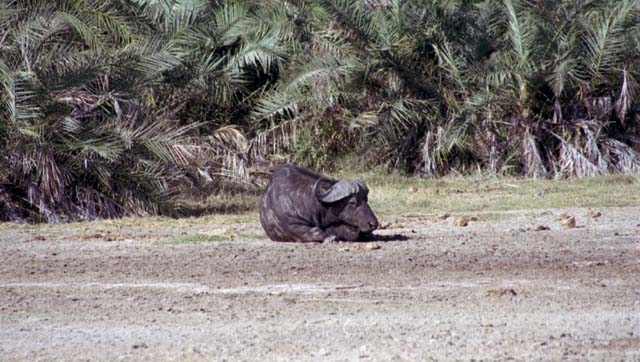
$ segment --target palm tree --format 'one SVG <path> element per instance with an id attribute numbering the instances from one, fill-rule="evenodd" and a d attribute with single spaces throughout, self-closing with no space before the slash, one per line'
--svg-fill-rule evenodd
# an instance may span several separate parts
<path id="1" fill-rule="evenodd" d="M 560 177 L 597 175 L 612 171 L 634 173 L 639 171 L 638 143 L 628 136 L 634 134 L 630 111 L 639 67 L 634 55 L 637 41 L 640 3 L 632 0 L 619 2 L 547 1 L 517 1 L 505 0 L 498 4 L 490 1 L 477 4 L 476 28 L 489 29 L 487 38 L 493 51 L 486 60 L 470 62 L 459 44 L 434 45 L 439 58 L 439 65 L 448 79 L 444 89 L 449 95 L 448 109 L 460 110 L 461 119 L 447 122 L 452 127 L 444 128 L 462 130 L 449 134 L 441 132 L 444 138 L 455 139 L 464 134 L 481 165 L 490 167 L 491 171 L 516 172 L 535 177 L 554 175 Z M 436 145 L 447 145 L 446 139 L 430 143 L 430 156 L 442 150 Z"/>
<path id="2" fill-rule="evenodd" d="M 0 219 L 30 218 L 52 221 L 168 211 L 174 197 L 190 187 L 221 178 L 252 181 L 252 168 L 268 160 L 288 160 L 320 168 L 331 167 L 335 160 L 350 154 L 369 167 L 379 165 L 429 177 L 475 169 L 540 177 L 579 177 L 613 172 L 640 173 L 640 144 L 636 94 L 640 67 L 637 54 L 640 37 L 640 0 L 444 0 L 300 0 L 247 2 L 238 0 L 72 0 L 16 0 L 0 3 L 0 150 Z"/>
<path id="3" fill-rule="evenodd" d="M 189 146 L 183 143 L 188 127 L 181 127 L 166 111 L 144 100 L 146 94 L 152 93 L 163 73 L 179 64 L 160 41 L 142 37 L 135 25 L 120 17 L 115 4 L 98 1 L 35 1 L 5 2 L 1 10 L 3 59 L 0 64 L 2 115 L 0 123 L 2 158 L 0 165 L 0 196 L 7 202 L 0 212 L 0 218 L 25 218 L 55 222 L 75 218 L 115 217 L 125 214 L 138 214 L 157 211 L 168 198 L 169 185 L 175 178 L 171 170 L 173 164 L 186 164 L 191 156 Z"/>
<path id="4" fill-rule="evenodd" d="M 265 130 L 255 139 L 257 145 L 278 144 L 287 151 L 293 152 L 295 161 L 318 167 L 327 166 L 336 158 L 348 153 L 359 153 L 363 150 L 381 149 L 385 152 L 369 152 L 365 157 L 374 162 L 397 166 L 407 158 L 400 152 L 415 128 L 420 128 L 427 118 L 424 111 L 432 106 L 435 93 L 429 78 L 423 72 L 427 64 L 419 63 L 420 49 L 416 49 L 403 16 L 411 12 L 398 1 L 392 2 L 390 12 L 369 2 L 339 1 L 294 1 L 289 3 L 289 9 L 302 26 L 297 31 L 298 43 L 289 59 L 288 73 L 279 80 L 258 103 L 252 114 L 259 126 Z"/>
<path id="5" fill-rule="evenodd" d="M 440 175 L 450 171 L 482 168 L 491 173 L 524 174 L 533 177 L 594 175 L 609 172 L 637 172 L 637 142 L 633 140 L 632 112 L 638 66 L 634 54 L 638 41 L 638 0 L 594 2 L 539 0 L 518 1 L 504 0 L 401 1 L 387 0 L 370 1 L 318 0 L 287 2 L 289 11 L 305 26 L 297 29 L 298 43 L 292 45 L 285 66 L 288 74 L 280 77 L 257 102 L 253 115 L 262 131 L 253 142 L 265 150 L 279 150 L 294 155 L 294 160 L 319 167 L 346 153 L 364 150 L 366 161 L 424 175 Z M 599 101 L 610 108 L 596 113 Z"/>
<path id="6" fill-rule="evenodd" d="M 6 155 L 0 163 L 0 193 L 23 213 L 21 217 L 55 221 L 73 218 L 113 217 L 125 214 L 155 213 L 171 207 L 172 196 L 182 194 L 184 186 L 199 186 L 199 179 L 210 180 L 220 177 L 250 179 L 246 154 L 250 146 L 241 129 L 251 130 L 248 115 L 254 104 L 283 70 L 293 35 L 286 8 L 275 1 L 253 4 L 240 1 L 84 1 L 34 2 L 8 2 L 2 10 L 2 44 L 8 55 L 0 65 L 3 103 L 7 105 L 0 129 L 6 140 L 1 146 Z M 17 218 L 8 207 L 0 212 L 6 218 Z"/>

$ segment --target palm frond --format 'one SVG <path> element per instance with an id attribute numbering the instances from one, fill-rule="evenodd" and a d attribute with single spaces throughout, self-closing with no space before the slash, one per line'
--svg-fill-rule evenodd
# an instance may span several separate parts
<path id="1" fill-rule="evenodd" d="M 171 16 L 165 16 L 165 29 L 171 33 L 176 33 L 189 28 L 192 25 L 198 22 L 198 18 L 203 16 L 204 13 L 207 9 L 209 1 L 205 0 L 182 0 L 174 2 L 169 14 Z"/>
<path id="2" fill-rule="evenodd" d="M 221 9 L 215 13 L 215 22 L 221 43 L 224 46 L 229 46 L 245 36 L 250 31 L 254 31 L 255 20 L 250 18 L 250 13 L 249 8 L 245 2 L 237 1 L 231 1 L 229 2 L 225 2 Z"/>
<path id="3" fill-rule="evenodd" d="M 98 34 L 95 33 L 94 29 L 88 24 L 79 19 L 76 15 L 69 13 L 61 12 L 56 15 L 60 20 L 60 22 L 69 26 L 90 49 L 96 49 L 101 44 L 99 40 Z"/>
<path id="4" fill-rule="evenodd" d="M 14 87 L 13 91 L 15 104 L 15 107 L 10 111 L 15 117 L 14 121 L 22 124 L 28 127 L 32 124 L 31 122 L 39 117 L 41 113 L 41 109 L 36 101 L 37 97 L 34 82 L 37 82 L 32 73 L 18 72 L 14 74 Z M 29 133 L 26 128 L 21 128 L 25 133 Z"/>
<path id="5" fill-rule="evenodd" d="M 599 8 L 587 14 L 587 18 L 586 29 L 584 39 L 586 50 L 585 64 L 590 73 L 592 81 L 598 81 L 605 74 L 615 70 L 616 64 L 619 64 L 620 59 L 626 50 L 626 41 L 625 34 L 627 27 L 627 20 L 637 11 L 637 1 L 633 0 L 621 0 L 614 6 Z"/>
<path id="6" fill-rule="evenodd" d="M 608 174 L 608 165 L 603 156 L 598 146 L 597 137 L 589 128 L 587 124 L 583 122 L 578 127 L 583 133 L 584 142 L 581 142 L 581 137 L 576 137 L 572 140 L 553 134 L 560 142 L 560 150 L 558 158 L 558 169 L 556 172 L 556 177 L 573 177 L 582 178 Z"/>
<path id="7" fill-rule="evenodd" d="M 117 57 L 132 57 L 134 60 L 134 66 L 142 75 L 143 80 L 149 82 L 155 80 L 164 72 L 169 71 L 181 64 L 180 59 L 172 54 L 171 44 L 167 44 L 165 40 L 161 38 L 148 38 L 143 41 L 133 41 L 121 50 Z"/>
<path id="8" fill-rule="evenodd" d="M 445 166 L 445 160 L 447 156 L 447 152 L 445 148 L 445 129 L 439 126 L 437 129 L 428 131 L 425 136 L 424 142 L 420 151 L 421 165 L 417 168 L 417 173 L 422 176 L 429 177 L 437 177 L 441 175 L 442 168 Z"/>
<path id="9" fill-rule="evenodd" d="M 517 13 L 511 0 L 504 0 L 505 11 L 507 16 L 508 26 L 508 34 L 512 49 L 516 59 L 516 68 L 522 70 L 529 65 L 529 59 L 531 54 L 533 43 L 533 29 L 530 19 L 527 15 L 521 15 Z"/>
<path id="10" fill-rule="evenodd" d="M 95 6 L 83 0 L 75 0 L 73 3 L 79 14 L 83 19 L 87 19 L 92 22 L 97 28 L 105 30 L 110 37 L 118 44 L 128 44 L 134 37 L 132 28 L 125 18 L 121 16 L 113 9 L 109 8 L 108 4 L 104 4 L 101 6 Z"/>
<path id="11" fill-rule="evenodd" d="M 250 140 L 249 144 L 248 153 L 253 160 L 262 161 L 269 155 L 277 155 L 281 152 L 289 150 L 298 139 L 299 128 L 303 126 L 303 120 L 300 118 L 294 118 L 265 129 L 257 133 L 255 137 Z"/>
<path id="12" fill-rule="evenodd" d="M 310 90 L 323 84 L 334 84 L 348 76 L 351 71 L 355 68 L 355 63 L 352 61 L 341 62 L 337 59 L 331 58 L 326 58 L 322 59 L 315 59 L 302 67 L 298 73 L 294 75 L 290 81 L 286 84 L 285 91 L 291 93 Z"/>
<path id="13" fill-rule="evenodd" d="M 0 100 L 2 105 L 3 105 L 1 113 L 3 117 L 14 122 L 16 119 L 16 107 L 15 84 L 12 72 L 2 59 L 0 59 L 0 86 L 2 87 L 0 90 Z"/>
<path id="14" fill-rule="evenodd" d="M 465 87 L 466 80 L 463 74 L 464 63 L 460 61 L 459 56 L 455 55 L 447 42 L 445 42 L 442 47 L 435 45 L 433 45 L 438 61 L 439 66 L 446 72 L 451 80 L 456 86 L 459 92 L 464 95 L 466 92 L 466 85 Z"/>
<path id="15" fill-rule="evenodd" d="M 605 151 L 606 157 L 616 171 L 625 174 L 635 175 L 640 174 L 640 153 L 638 152 L 628 145 L 612 138 L 608 138 L 602 142 L 602 147 Z"/>
<path id="16" fill-rule="evenodd" d="M 292 97 L 293 94 L 277 92 L 273 92 L 259 99 L 252 113 L 253 118 L 257 120 L 273 120 L 277 118 L 290 119 L 296 116 L 299 111 L 299 102 L 301 98 Z"/>
<path id="17" fill-rule="evenodd" d="M 548 171 L 544 163 L 537 140 L 531 133 L 529 129 L 527 129 L 522 140 L 524 161 L 525 173 L 528 177 L 537 178 L 544 178 L 548 175 Z"/>
<path id="18" fill-rule="evenodd" d="M 580 81 L 587 78 L 581 68 L 581 63 L 576 57 L 575 51 L 577 42 L 577 30 L 571 29 L 569 34 L 558 35 L 558 50 L 553 54 L 552 63 L 552 70 L 547 77 L 546 80 L 552 88 L 556 98 L 560 97 L 567 91 L 572 88 Z"/>
<path id="19" fill-rule="evenodd" d="M 615 107 L 619 120 L 624 124 L 627 116 L 633 104 L 633 100 L 635 99 L 637 88 L 637 83 L 633 77 L 630 74 L 628 70 L 624 69 L 623 72 L 623 79 L 619 97 L 615 103 Z"/>
<path id="20" fill-rule="evenodd" d="M 274 68 L 279 68 L 281 64 L 284 60 L 287 54 L 287 49 L 280 44 L 280 40 L 276 34 L 260 34 L 255 37 L 248 38 L 237 53 L 230 59 L 230 66 L 236 69 L 248 67 L 262 71 L 264 73 L 268 73 Z"/>

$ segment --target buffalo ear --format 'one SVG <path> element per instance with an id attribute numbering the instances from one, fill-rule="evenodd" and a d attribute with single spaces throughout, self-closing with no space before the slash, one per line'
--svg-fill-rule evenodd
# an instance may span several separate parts
<path id="1" fill-rule="evenodd" d="M 369 191 L 368 187 L 364 183 L 364 182 L 358 179 L 352 180 L 357 186 L 358 187 L 358 191 L 356 192 L 364 192 L 365 195 L 368 195 Z"/>
<path id="2" fill-rule="evenodd" d="M 359 191 L 359 182 L 356 180 L 341 180 L 337 182 L 326 191 L 318 190 L 316 194 L 319 200 L 325 203 L 332 203 L 338 201 L 355 194 Z"/>

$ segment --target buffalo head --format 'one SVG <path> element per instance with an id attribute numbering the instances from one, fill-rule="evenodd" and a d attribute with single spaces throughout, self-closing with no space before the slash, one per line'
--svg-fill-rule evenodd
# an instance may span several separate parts
<path id="1" fill-rule="evenodd" d="M 339 222 L 347 225 L 363 233 L 369 233 L 378 228 L 378 221 L 368 204 L 368 194 L 369 190 L 363 182 L 359 180 L 341 180 L 329 185 L 321 185 L 319 180 L 315 186 L 315 194 L 319 201 L 326 206 L 328 212 L 332 218 Z"/>

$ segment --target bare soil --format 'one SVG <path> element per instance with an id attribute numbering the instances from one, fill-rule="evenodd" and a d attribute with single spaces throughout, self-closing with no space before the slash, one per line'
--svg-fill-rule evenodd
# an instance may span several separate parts
<path id="1" fill-rule="evenodd" d="M 377 231 L 378 241 L 361 243 L 297 244 L 267 241 L 257 222 L 216 226 L 198 219 L 131 224 L 101 223 L 48 227 L 4 225 L 0 228 L 0 361 L 128 361 L 293 360 L 297 361 L 548 360 L 640 360 L 640 207 L 600 208 L 601 217 L 587 209 L 553 209 L 467 215 L 465 227 L 456 214 L 448 218 L 414 214 L 381 221 L 387 228 Z M 556 219 L 564 212 L 575 218 L 575 228 L 568 228 Z"/>

